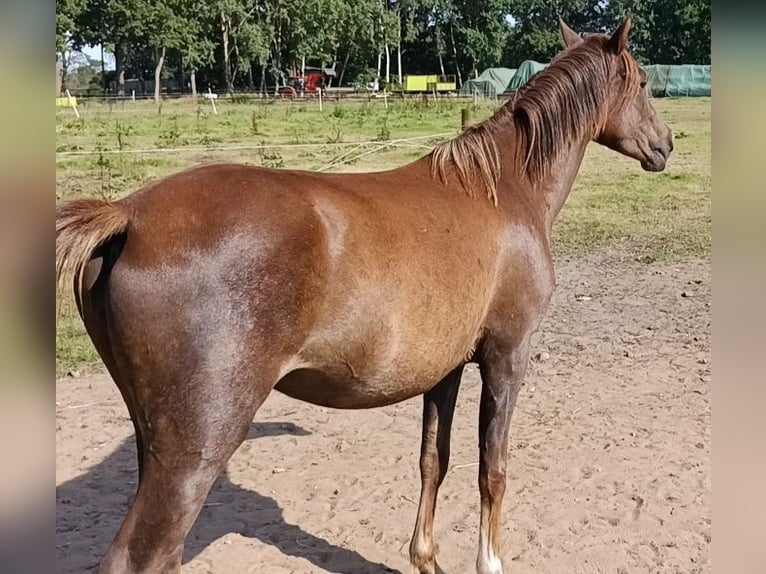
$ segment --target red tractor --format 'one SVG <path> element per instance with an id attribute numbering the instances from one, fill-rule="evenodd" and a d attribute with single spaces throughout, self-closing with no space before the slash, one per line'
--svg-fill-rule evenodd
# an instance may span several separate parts
<path id="1" fill-rule="evenodd" d="M 303 76 L 299 75 L 291 76 L 287 85 L 279 88 L 278 93 L 284 98 L 294 98 L 302 93 L 312 95 L 317 94 L 320 90 L 326 90 L 330 79 L 335 76 L 335 71 L 331 69 L 323 68 L 306 67 Z"/>

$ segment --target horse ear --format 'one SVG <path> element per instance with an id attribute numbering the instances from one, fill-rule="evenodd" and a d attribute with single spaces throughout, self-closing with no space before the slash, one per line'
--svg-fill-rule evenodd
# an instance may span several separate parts
<path id="1" fill-rule="evenodd" d="M 619 54 L 626 48 L 628 42 L 628 38 L 632 25 L 631 17 L 627 17 L 620 27 L 611 35 L 609 42 L 610 47 L 614 53 Z"/>
<path id="2" fill-rule="evenodd" d="M 559 25 L 562 36 L 565 46 L 569 47 L 574 45 L 582 41 L 582 38 L 563 21 L 563 19 L 559 18 Z"/>

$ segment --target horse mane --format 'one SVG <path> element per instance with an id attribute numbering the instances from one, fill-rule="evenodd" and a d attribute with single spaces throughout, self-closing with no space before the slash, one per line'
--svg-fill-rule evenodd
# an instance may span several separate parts
<path id="1" fill-rule="evenodd" d="M 445 168 L 452 163 L 464 188 L 472 195 L 477 174 L 479 179 L 479 186 L 493 203 L 497 206 L 497 187 L 501 172 L 501 162 L 495 134 L 512 122 L 521 136 L 524 161 L 520 169 L 536 184 L 549 175 L 551 167 L 570 146 L 587 134 L 593 137 L 600 131 L 606 119 L 610 77 L 616 61 L 608 54 L 607 35 L 595 34 L 585 38 L 582 42 L 560 53 L 547 68 L 536 75 L 490 118 L 479 124 L 467 128 L 462 134 L 435 147 L 430 156 L 432 175 L 445 181 Z M 625 70 L 623 95 L 617 104 L 620 108 L 633 96 L 641 80 L 638 65 L 628 51 L 623 51 L 620 58 Z"/>

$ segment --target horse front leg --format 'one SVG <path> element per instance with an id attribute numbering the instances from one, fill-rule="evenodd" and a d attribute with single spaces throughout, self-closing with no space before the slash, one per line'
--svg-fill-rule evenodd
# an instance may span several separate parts
<path id="1" fill-rule="evenodd" d="M 440 571 L 436 563 L 433 535 L 433 527 L 438 490 L 447 472 L 450 453 L 450 432 L 463 366 L 453 371 L 435 387 L 424 394 L 422 436 L 420 463 L 421 481 L 421 493 L 416 523 L 410 546 L 410 561 L 414 574 L 434 574 Z"/>
<path id="2" fill-rule="evenodd" d="M 481 509 L 478 556 L 476 566 L 478 574 L 502 574 L 503 570 L 500 554 L 502 522 L 501 518 L 502 504 L 506 486 L 506 466 L 508 446 L 509 425 L 519 391 L 526 371 L 529 355 L 529 336 L 519 343 L 509 345 L 491 341 L 487 342 L 480 363 L 482 379 L 482 390 L 480 402 L 479 434 L 480 461 L 478 478 L 481 502 Z"/>

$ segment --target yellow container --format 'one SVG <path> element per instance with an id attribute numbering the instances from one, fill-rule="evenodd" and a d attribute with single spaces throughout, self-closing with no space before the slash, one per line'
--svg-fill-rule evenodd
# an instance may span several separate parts
<path id="1" fill-rule="evenodd" d="M 404 79 L 404 91 L 411 92 L 425 92 L 429 91 L 429 84 L 435 84 L 438 80 L 438 75 L 407 75 Z"/>

